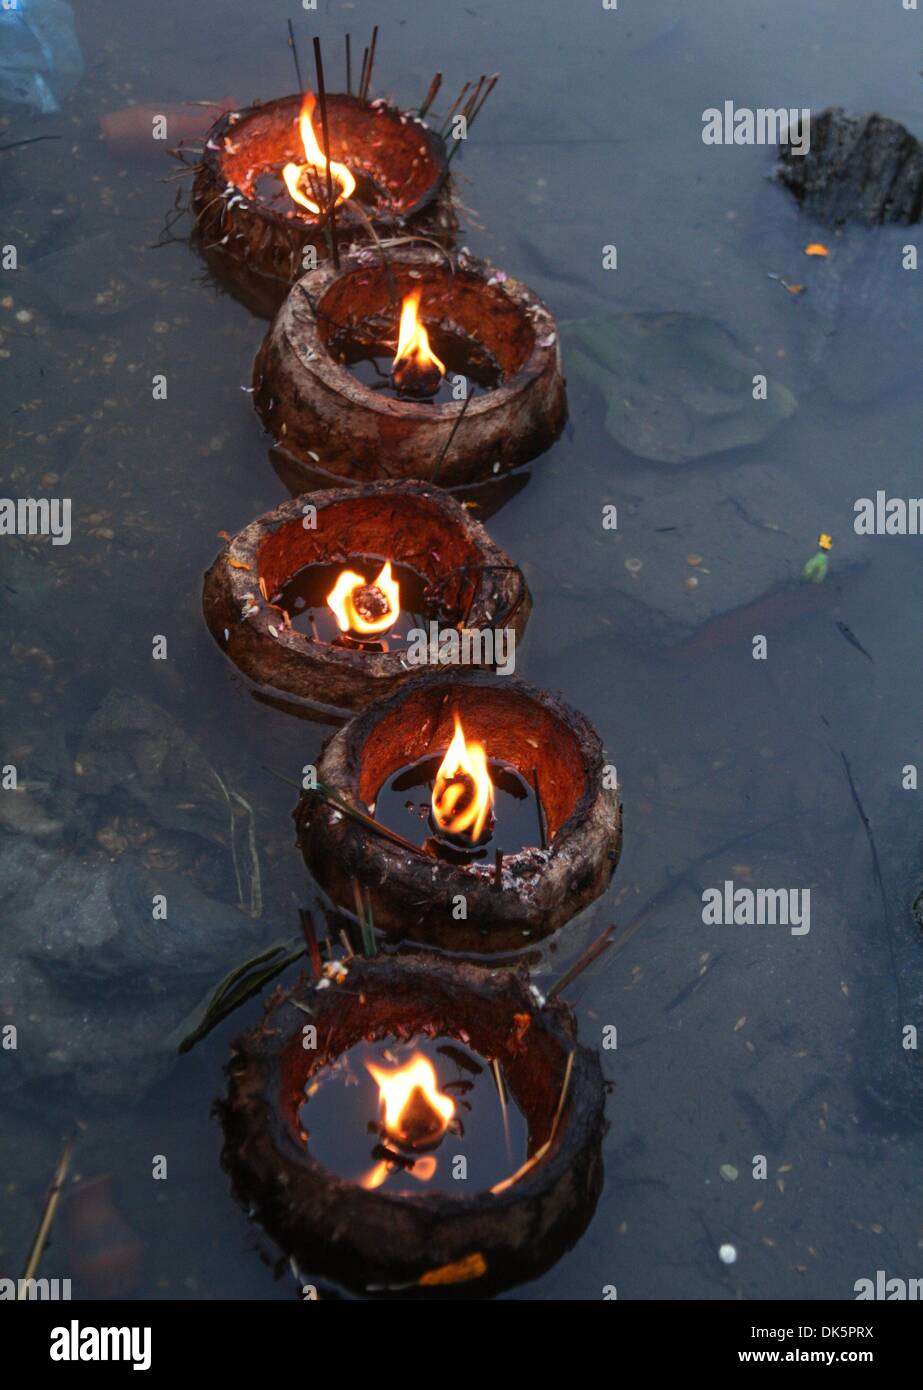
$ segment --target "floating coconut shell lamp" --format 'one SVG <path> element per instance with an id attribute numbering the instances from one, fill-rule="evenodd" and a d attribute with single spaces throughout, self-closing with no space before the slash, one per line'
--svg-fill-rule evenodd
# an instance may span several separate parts
<path id="1" fill-rule="evenodd" d="M 403 845 L 313 793 L 305 793 L 295 812 L 299 841 L 308 867 L 336 904 L 351 909 L 356 881 L 370 894 L 376 927 L 392 939 L 410 939 L 444 949 L 470 953 L 514 951 L 551 933 L 604 891 L 615 869 L 621 846 L 621 808 L 616 790 L 608 787 L 602 744 L 588 721 L 557 697 L 510 676 L 463 670 L 422 674 L 359 714 L 328 740 L 317 764 L 317 777 L 343 803 L 356 808 L 408 842 Z M 455 757 L 460 723 L 469 758 Z M 487 799 L 486 816 L 465 814 Z M 485 766 L 491 785 L 482 785 Z"/>
<path id="2" fill-rule="evenodd" d="M 232 538 L 205 575 L 203 605 L 209 630 L 237 667 L 260 686 L 338 709 L 359 709 L 421 670 L 412 663 L 408 637 L 433 621 L 442 628 L 523 634 L 532 603 L 523 574 L 463 507 L 441 488 L 411 482 L 370 484 L 301 495 L 252 522 Z M 381 583 L 392 584 L 390 600 Z"/>
<path id="3" fill-rule="evenodd" d="M 574 1015 L 561 1003 L 543 1005 L 519 970 L 496 970 L 424 956 L 379 956 L 371 960 L 352 959 L 324 990 L 304 977 L 292 990 L 276 992 L 261 1025 L 236 1041 L 230 1065 L 228 1099 L 219 1106 L 225 1134 L 223 1161 L 238 1197 L 295 1262 L 303 1278 L 329 1278 L 359 1293 L 484 1297 L 542 1273 L 576 1241 L 592 1216 L 602 1184 L 601 1142 L 605 1129 L 605 1087 L 597 1054 L 576 1042 Z M 528 1124 L 528 1158 L 486 1190 L 474 1191 L 461 1179 L 447 1192 L 429 1191 L 423 1182 L 401 1192 L 344 1177 L 316 1159 L 314 1135 L 305 1131 L 304 1098 L 352 1047 L 369 1039 L 454 1036 L 503 1074 L 505 1088 Z M 410 1166 L 452 1161 L 453 1139 L 431 1115 L 426 1143 L 417 1143 Z M 315 1028 L 316 1048 L 305 1048 L 306 1026 Z"/>
<path id="4" fill-rule="evenodd" d="M 432 249 L 399 249 L 383 260 L 372 250 L 344 258 L 338 271 L 328 264 L 303 277 L 292 290 L 267 335 L 253 368 L 254 404 L 272 438 L 294 458 L 361 482 L 395 476 L 427 479 L 445 486 L 488 480 L 539 455 L 558 437 L 566 417 L 566 400 L 555 323 L 549 311 L 527 287 L 465 254 L 452 259 Z"/>
<path id="5" fill-rule="evenodd" d="M 310 91 L 224 113 L 209 131 L 191 195 L 199 245 L 218 281 L 255 311 L 270 318 L 310 261 L 309 249 L 320 262 L 329 255 L 323 188 L 324 156 L 318 144 L 320 121 Z M 451 246 L 456 224 L 448 177 L 445 141 L 412 113 L 404 113 L 381 100 L 367 101 L 356 96 L 330 93 L 326 97 L 332 167 L 346 171 L 350 178 L 337 185 L 336 238 L 342 250 L 393 236 L 415 234 Z"/>

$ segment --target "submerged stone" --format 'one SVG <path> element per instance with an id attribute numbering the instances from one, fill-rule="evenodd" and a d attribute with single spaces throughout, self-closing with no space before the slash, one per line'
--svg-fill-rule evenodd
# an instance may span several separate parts
<path id="1" fill-rule="evenodd" d="M 630 453 L 654 462 L 680 464 L 759 442 L 796 410 L 797 403 L 792 391 L 771 377 L 767 380 L 765 399 L 754 398 L 754 379 L 766 369 L 745 353 L 731 334 L 717 322 L 688 313 L 612 314 L 570 323 L 562 328 L 566 369 L 600 391 L 606 402 L 605 430 Z"/>
<path id="2" fill-rule="evenodd" d="M 835 227 L 851 221 L 871 225 L 917 223 L 923 214 L 923 146 L 902 124 L 876 113 L 851 115 L 839 107 L 827 109 L 811 120 L 810 151 L 805 155 L 794 155 L 789 146 L 780 147 L 777 177 L 794 194 L 804 212 L 818 222 Z"/>

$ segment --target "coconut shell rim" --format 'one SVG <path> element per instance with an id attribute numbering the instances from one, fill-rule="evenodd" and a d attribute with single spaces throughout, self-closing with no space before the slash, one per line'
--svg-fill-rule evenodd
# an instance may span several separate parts
<path id="1" fill-rule="evenodd" d="M 248 208 L 278 227 L 304 226 L 308 231 L 316 231 L 321 224 L 321 219 L 311 222 L 304 218 L 290 219 L 245 192 L 224 175 L 221 157 L 223 149 L 213 147 L 230 132 L 238 128 L 248 117 L 288 103 L 302 103 L 304 93 L 295 93 L 223 112 L 206 133 L 201 163 L 207 166 L 208 173 L 227 190 L 229 196 L 241 198 Z M 424 212 L 437 201 L 450 176 L 445 140 L 430 128 L 422 125 L 418 127 L 430 148 L 438 173 L 426 192 L 412 205 L 395 216 L 398 222 L 407 222 Z M 327 93 L 328 100 L 372 108 L 372 104 L 348 93 Z M 382 100 L 377 108 L 392 118 L 413 119 L 413 114 Z M 373 212 L 369 219 L 374 223 L 378 220 Z"/>

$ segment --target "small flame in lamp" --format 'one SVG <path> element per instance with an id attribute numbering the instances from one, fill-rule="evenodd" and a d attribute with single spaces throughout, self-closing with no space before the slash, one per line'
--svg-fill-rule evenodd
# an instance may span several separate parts
<path id="1" fill-rule="evenodd" d="M 305 93 L 299 120 L 299 129 L 305 155 L 305 163 L 288 163 L 283 167 L 282 176 L 291 198 L 311 213 L 318 215 L 322 212 L 321 206 L 304 192 L 303 186 L 308 176 L 312 174 L 317 184 L 326 189 L 326 176 L 327 160 L 317 141 L 312 124 L 312 117 L 316 101 L 314 93 Z M 331 160 L 330 167 L 335 193 L 335 205 L 352 196 L 357 182 L 346 165 Z"/>
<path id="2" fill-rule="evenodd" d="M 381 1160 L 359 1180 L 359 1185 L 366 1190 L 374 1190 L 383 1185 L 393 1170 L 393 1165 L 387 1161 Z M 414 1159 L 412 1166 L 407 1167 L 405 1171 L 418 1181 L 424 1183 L 431 1181 L 437 1171 L 437 1160 L 431 1154 Z"/>
<path id="3" fill-rule="evenodd" d="M 486 750 L 482 744 L 466 740 L 461 720 L 456 712 L 454 735 L 436 775 L 431 803 L 434 822 L 441 832 L 468 838 L 473 845 L 479 842 L 488 826 L 493 804 L 493 785 L 488 771 Z"/>
<path id="4" fill-rule="evenodd" d="M 385 1134 L 404 1149 L 432 1148 L 441 1140 L 455 1114 L 455 1105 L 451 1098 L 440 1091 L 434 1067 L 423 1053 L 415 1053 L 408 1063 L 392 1071 L 386 1071 L 371 1063 L 366 1063 L 367 1068 L 379 1086 L 381 1119 Z"/>
<path id="5" fill-rule="evenodd" d="M 387 561 L 374 581 L 368 582 L 361 575 L 347 569 L 341 573 L 327 598 L 328 605 L 333 612 L 340 630 L 366 636 L 384 633 L 394 624 L 400 614 L 400 600 L 399 585 L 392 575 L 391 564 Z"/>
<path id="6" fill-rule="evenodd" d="M 397 349 L 392 365 L 392 381 L 396 389 L 405 394 L 424 397 L 435 395 L 445 374 L 445 366 L 431 349 L 427 332 L 419 317 L 418 312 L 423 289 L 417 288 L 405 297 L 402 303 Z"/>

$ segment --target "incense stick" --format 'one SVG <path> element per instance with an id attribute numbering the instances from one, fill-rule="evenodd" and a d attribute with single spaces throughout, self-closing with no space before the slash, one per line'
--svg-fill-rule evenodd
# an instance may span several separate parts
<path id="1" fill-rule="evenodd" d="M 486 80 L 483 76 L 479 81 L 478 86 L 472 96 L 466 104 L 463 112 L 466 122 L 465 134 L 467 135 L 493 89 L 499 79 L 499 74 L 494 74 L 487 82 L 484 92 L 477 104 L 473 105 L 481 85 Z M 456 140 L 447 158 L 447 163 L 450 163 L 462 145 L 463 140 Z"/>
<path id="2" fill-rule="evenodd" d="M 351 50 L 351 37 L 348 32 L 345 37 L 346 61 L 346 80 L 347 94 L 352 96 L 352 73 Z"/>
<path id="3" fill-rule="evenodd" d="M 304 85 L 301 72 L 299 58 L 291 19 L 287 19 L 288 33 L 288 42 L 291 49 L 300 93 L 304 92 Z"/>
<path id="4" fill-rule="evenodd" d="M 487 100 L 497 83 L 501 74 L 497 73 L 492 75 L 489 79 L 483 95 L 480 101 L 472 112 L 468 122 L 469 128 L 474 122 Z"/>
<path id="5" fill-rule="evenodd" d="M 418 115 L 421 120 L 426 114 L 439 91 L 442 83 L 442 72 L 437 72 L 434 76 L 431 82 L 425 98 L 419 109 Z"/>
<path id="6" fill-rule="evenodd" d="M 602 934 L 552 986 L 546 993 L 546 1002 L 550 1002 L 565 988 L 606 949 L 612 944 L 613 934 L 616 928 L 610 925 Z"/>
<path id="7" fill-rule="evenodd" d="M 68 1138 L 55 1172 L 40 1222 L 29 1255 L 21 1283 L 17 1291 L 17 1300 L 27 1296 L 23 1291 L 23 1284 L 34 1279 L 40 1264 L 51 1229 L 70 1166 L 77 1135 L 76 1126 Z"/>
<path id="8" fill-rule="evenodd" d="M 502 871 L 503 867 L 504 853 L 501 849 L 497 849 L 495 857 L 494 889 L 498 891 L 502 890 Z"/>
<path id="9" fill-rule="evenodd" d="M 376 24 L 373 29 L 371 41 L 368 51 L 368 60 L 365 69 L 363 86 L 360 95 L 362 100 L 367 100 L 371 82 L 373 65 L 375 57 L 379 27 Z"/>
<path id="10" fill-rule="evenodd" d="M 445 136 L 451 124 L 452 119 L 455 113 L 470 87 L 470 83 L 466 81 L 454 104 L 449 111 L 441 129 L 441 135 Z"/>
<path id="11" fill-rule="evenodd" d="M 462 114 L 465 116 L 466 122 L 470 119 L 471 113 L 481 91 L 482 86 L 486 80 L 486 76 L 482 74 L 464 106 Z"/>
<path id="12" fill-rule="evenodd" d="M 327 216 L 331 255 L 335 270 L 340 270 L 340 263 L 336 227 L 336 199 L 333 192 L 333 182 L 331 166 L 331 152 L 326 94 L 320 39 L 315 36 L 313 42 L 318 91 L 318 99 L 320 103 L 326 167 L 326 178 L 328 205 Z"/>

